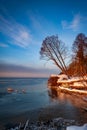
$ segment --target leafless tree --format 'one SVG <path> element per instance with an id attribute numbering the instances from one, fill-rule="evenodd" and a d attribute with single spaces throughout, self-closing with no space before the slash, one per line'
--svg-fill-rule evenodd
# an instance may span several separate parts
<path id="1" fill-rule="evenodd" d="M 44 39 L 46 40 L 43 40 L 41 49 L 40 50 L 41 59 L 49 60 L 53 61 L 58 68 L 64 73 L 67 74 L 67 68 L 65 63 L 65 59 L 67 54 L 66 51 L 67 53 L 67 49 L 64 43 L 58 39 L 58 36 L 52 35 L 54 36 L 49 36 Z"/>

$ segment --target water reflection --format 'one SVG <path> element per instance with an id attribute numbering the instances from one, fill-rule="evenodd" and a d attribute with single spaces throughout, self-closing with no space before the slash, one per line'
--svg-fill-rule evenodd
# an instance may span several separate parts
<path id="1" fill-rule="evenodd" d="M 48 92 L 48 94 L 51 100 L 53 101 L 57 100 L 56 101 L 65 105 L 67 105 L 79 108 L 84 109 L 82 108 L 87 108 L 87 100 L 83 100 L 86 98 L 87 98 L 86 96 L 82 95 L 73 94 L 69 95 L 71 94 L 67 94 L 60 92 L 58 92 L 54 87 L 53 89 L 49 89 Z"/>
<path id="2" fill-rule="evenodd" d="M 55 103 L 55 105 L 52 109 L 51 111 L 49 108 L 49 112 L 52 116 L 52 112 L 56 117 L 61 117 L 69 119 L 73 119 L 83 124 L 83 123 L 87 123 L 87 109 L 83 109 L 86 108 L 87 108 L 87 102 L 87 97 L 84 96 L 84 95 L 68 94 L 60 92 L 57 92 L 55 88 L 51 89 L 49 89 L 48 94 L 51 101 Z M 86 100 L 84 100 L 85 98 L 86 98 Z"/>

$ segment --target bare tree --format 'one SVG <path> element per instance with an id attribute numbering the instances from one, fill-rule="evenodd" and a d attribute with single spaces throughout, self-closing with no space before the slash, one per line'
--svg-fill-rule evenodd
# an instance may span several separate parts
<path id="1" fill-rule="evenodd" d="M 42 59 L 49 60 L 53 61 L 58 68 L 64 73 L 67 74 L 67 68 L 65 62 L 66 54 L 67 50 L 64 43 L 58 39 L 58 36 L 52 35 L 54 36 L 49 36 L 44 39 L 46 40 L 43 40 L 41 49 L 40 50 L 40 54 Z"/>

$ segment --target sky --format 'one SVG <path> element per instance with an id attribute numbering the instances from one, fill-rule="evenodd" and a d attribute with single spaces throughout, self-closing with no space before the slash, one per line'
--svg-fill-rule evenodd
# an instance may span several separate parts
<path id="1" fill-rule="evenodd" d="M 71 51 L 72 45 L 76 37 L 79 33 L 84 33 L 87 37 L 87 1 L 85 0 L 0 0 L 0 77 L 48 77 L 51 73 L 57 74 L 59 73 L 59 69 L 51 62 L 46 61 L 40 59 L 40 54 L 39 54 L 42 43 L 44 39 L 48 36 L 54 35 L 58 35 L 59 39 L 63 41 L 69 49 L 69 53 L 71 56 Z"/>

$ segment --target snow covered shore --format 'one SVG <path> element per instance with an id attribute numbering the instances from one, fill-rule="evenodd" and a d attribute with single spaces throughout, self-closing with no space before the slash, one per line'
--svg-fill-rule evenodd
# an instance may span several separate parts
<path id="1" fill-rule="evenodd" d="M 57 88 L 57 91 L 61 91 L 66 93 L 66 92 L 70 93 L 71 91 L 71 93 L 86 94 L 87 96 L 87 76 L 81 77 L 74 77 L 68 78 L 68 76 L 64 74 L 59 74 L 61 75 L 51 75 L 48 81 L 48 86 L 49 88 L 53 88 L 53 87 Z"/>

